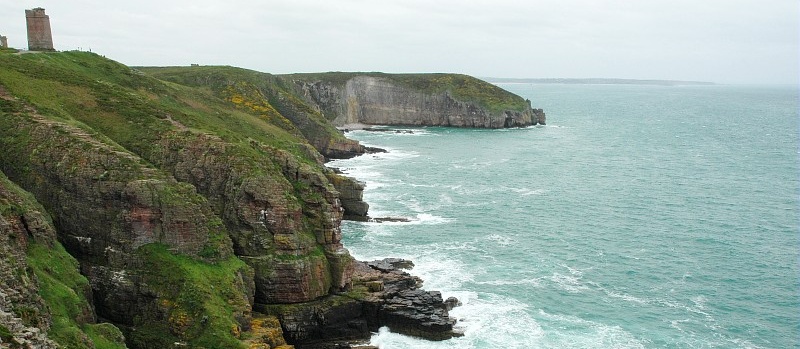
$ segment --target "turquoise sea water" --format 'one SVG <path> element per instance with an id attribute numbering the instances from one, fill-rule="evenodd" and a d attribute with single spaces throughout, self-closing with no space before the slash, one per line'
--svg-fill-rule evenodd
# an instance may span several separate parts
<path id="1" fill-rule="evenodd" d="M 373 217 L 399 216 L 412 218 L 411 223 L 345 223 L 345 244 L 359 260 L 401 256 L 417 263 L 412 273 L 424 277 L 426 289 L 436 289 L 465 303 L 452 311 L 466 336 L 442 342 L 430 342 L 394 334 L 383 328 L 371 341 L 383 349 L 428 348 L 800 348 L 800 278 L 798 96 L 797 87 L 559 85 L 501 84 L 547 111 L 549 126 L 506 130 L 478 130 L 435 128 L 411 129 L 414 134 L 358 131 L 348 135 L 366 144 L 388 149 L 389 153 L 370 155 L 330 164 L 367 183 L 365 197 Z"/>

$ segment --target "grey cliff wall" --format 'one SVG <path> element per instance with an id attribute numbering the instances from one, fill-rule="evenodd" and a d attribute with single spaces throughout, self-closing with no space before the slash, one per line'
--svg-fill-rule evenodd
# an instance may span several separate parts
<path id="1" fill-rule="evenodd" d="M 299 92 L 337 127 L 357 123 L 381 125 L 430 126 L 441 126 L 487 128 L 521 127 L 545 123 L 545 115 L 541 109 L 532 109 L 529 100 L 524 110 L 511 110 L 491 111 L 474 103 L 457 99 L 448 91 L 432 93 L 404 86 L 388 78 L 364 75 L 360 75 L 349 78 L 343 86 L 324 81 L 293 80 Z"/>

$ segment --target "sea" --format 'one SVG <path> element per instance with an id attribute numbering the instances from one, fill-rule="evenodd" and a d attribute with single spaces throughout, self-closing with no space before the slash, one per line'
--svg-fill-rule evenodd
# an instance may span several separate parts
<path id="1" fill-rule="evenodd" d="M 497 84 L 546 110 L 548 125 L 514 129 L 390 128 L 383 132 L 355 131 L 346 134 L 364 144 L 389 150 L 328 164 L 367 184 L 364 196 L 371 217 L 406 217 L 410 222 L 344 222 L 344 245 L 361 261 L 400 256 L 416 264 L 409 272 L 424 279 L 424 288 L 457 297 L 463 304 L 450 312 L 464 336 L 437 342 L 401 335 L 385 327 L 371 337 L 371 344 L 383 349 L 428 348 L 800 348 L 800 189 L 798 91 L 797 86 L 697 86 Z"/>

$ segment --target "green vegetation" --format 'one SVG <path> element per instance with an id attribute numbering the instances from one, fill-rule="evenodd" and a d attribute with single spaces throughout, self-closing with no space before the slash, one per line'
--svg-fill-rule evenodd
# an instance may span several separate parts
<path id="1" fill-rule="evenodd" d="M 59 243 L 55 242 L 53 246 L 36 243 L 30 245 L 27 254 L 27 260 L 39 282 L 39 291 L 40 295 L 48 305 L 52 318 L 52 324 L 48 334 L 49 338 L 68 348 L 92 348 L 92 343 L 98 348 L 125 348 L 124 344 L 119 341 L 123 338 L 117 328 L 110 324 L 92 324 L 93 319 L 90 305 L 85 297 L 89 291 L 89 285 L 87 279 L 78 272 L 77 261 L 68 254 Z"/>
<path id="2" fill-rule="evenodd" d="M 128 338 L 132 346 L 139 348 L 160 348 L 169 347 L 175 342 L 187 342 L 192 348 L 238 348 L 243 346 L 238 337 L 241 329 L 232 314 L 242 318 L 249 313 L 250 306 L 244 294 L 241 275 L 247 275 L 250 271 L 249 267 L 236 257 L 215 263 L 202 262 L 192 258 L 170 252 L 166 245 L 158 244 L 151 244 L 140 247 L 139 252 L 147 262 L 144 270 L 146 283 L 158 292 L 161 309 L 167 317 L 167 321 L 148 321 L 155 319 L 140 318 L 136 329 Z"/>
<path id="3" fill-rule="evenodd" d="M 364 73 L 354 72 L 328 72 L 326 73 L 311 73 L 282 75 L 289 80 L 301 80 L 310 82 L 321 81 L 329 83 L 335 86 L 343 87 L 347 81 L 357 76 L 368 76 L 386 79 L 410 89 L 426 93 L 439 93 L 448 92 L 455 99 L 476 104 L 494 113 L 509 110 L 522 112 L 528 107 L 524 99 L 487 82 L 467 75 L 438 73 L 428 74 L 392 74 L 373 72 Z"/>
<path id="4" fill-rule="evenodd" d="M 5 195 L 0 195 L 0 216 L 19 216 L 30 210 L 41 209 L 41 208 L 37 206 L 35 198 L 29 193 L 21 189 L 17 185 L 10 181 L 2 171 L 0 171 L 0 194 L 3 194 L 3 190 L 7 190 L 10 191 L 10 195 L 20 198 L 19 200 L 13 200 L 12 198 Z"/>
<path id="5" fill-rule="evenodd" d="M 221 219 L 217 217 L 213 217 L 208 221 L 209 236 L 208 240 L 201 251 L 197 254 L 201 257 L 211 260 L 215 260 L 226 254 L 222 251 L 229 249 L 228 245 L 230 240 L 225 232 L 224 225 Z"/>
<path id="6" fill-rule="evenodd" d="M 177 84 L 166 83 L 148 76 L 139 71 L 87 52 L 63 52 L 20 55 L 0 55 L 0 83 L 15 95 L 36 107 L 41 113 L 78 127 L 110 144 L 116 144 L 147 159 L 152 159 L 156 154 L 158 141 L 174 133 L 203 134 L 213 134 L 230 143 L 242 145 L 241 149 L 252 149 L 254 141 L 257 145 L 286 149 L 300 158 L 307 158 L 307 152 L 298 144 L 306 143 L 297 128 L 278 113 L 272 112 L 266 117 L 258 110 L 239 108 L 222 98 L 216 97 L 206 88 L 191 88 Z M 0 102 L 0 110 L 15 111 L 20 108 L 14 103 Z M 225 70 L 239 73 L 239 69 L 229 68 Z"/>
<path id="7" fill-rule="evenodd" d="M 165 67 L 137 68 L 151 76 L 185 86 L 206 89 L 214 96 L 225 101 L 230 106 L 258 117 L 297 136 L 305 137 L 316 149 L 325 154 L 329 147 L 338 143 L 347 144 L 353 143 L 339 132 L 317 111 L 312 108 L 294 93 L 292 87 L 283 80 L 273 75 L 240 68 L 225 66 L 203 66 L 201 67 Z"/>
<path id="8" fill-rule="evenodd" d="M 237 159 L 229 170 L 240 170 L 247 166 L 283 178 L 280 168 L 263 155 L 272 147 L 298 150 L 298 154 L 306 155 L 297 144 L 305 142 L 303 138 L 246 112 L 240 111 L 203 91 L 160 81 L 90 53 L 68 52 L 21 55 L 0 55 L 0 84 L 13 98 L 1 98 L 0 143 L 9 154 L 0 165 L 32 188 L 46 182 L 46 177 L 76 171 L 84 179 L 122 183 L 141 178 L 167 178 L 155 166 L 165 166 L 165 147 L 180 147 L 205 140 L 219 140 L 219 150 L 230 159 Z M 132 320 L 136 329 L 129 332 L 129 345 L 139 348 L 171 348 L 174 342 L 186 342 L 197 348 L 240 348 L 238 320 L 246 319 L 250 312 L 245 280 L 253 280 L 252 271 L 240 260 L 230 256 L 230 243 L 223 222 L 209 213 L 207 224 L 209 239 L 199 255 L 210 260 L 224 259 L 214 265 L 168 252 L 164 246 L 143 248 L 140 256 L 146 283 L 158 292 L 157 309 L 140 308 L 141 314 Z M 53 323 L 48 336 L 69 348 L 84 348 L 93 344 L 98 348 L 117 348 L 122 335 L 114 326 L 89 324 L 94 315 L 85 298 L 89 291 L 88 281 L 77 272 L 77 264 L 59 245 L 51 250 L 47 245 L 34 244 L 29 253 L 30 264 L 40 281 L 41 296 L 52 307 Z M 204 207 L 208 204 L 189 183 L 155 182 L 148 187 L 128 186 L 134 190 L 143 190 L 142 198 L 179 214 L 182 207 Z M 37 172 L 32 178 L 24 176 L 41 155 L 41 161 L 66 170 L 55 174 Z M 109 162 L 97 163 L 92 155 L 98 152 L 120 152 Z M 39 314 L 37 308 L 19 307 L 18 314 L 35 320 Z M 14 213 L 21 208 L 1 202 L 0 209 Z M 54 130 L 56 137 L 43 133 L 41 129 Z M 86 224 L 119 224 L 97 220 Z M 91 182 L 76 182 L 63 185 L 87 185 Z M 166 149 L 177 153 L 183 149 Z"/>
<path id="9" fill-rule="evenodd" d="M 29 240 L 25 258 L 25 264 L 18 265 L 16 280 L 3 280 L 23 285 L 33 282 L 38 284 L 38 294 L 47 306 L 43 307 L 35 301 L 22 304 L 15 304 L 13 310 L 16 316 L 20 317 L 25 325 L 41 327 L 46 319 L 52 319 L 48 337 L 66 348 L 94 348 L 103 349 L 124 348 L 124 341 L 119 329 L 110 324 L 95 324 L 89 297 L 91 293 L 87 279 L 78 272 L 78 263 L 53 237 L 41 232 Z M 25 215 L 31 219 L 45 210 L 31 194 L 23 190 L 9 180 L 4 173 L 0 172 L 0 215 L 12 219 Z M 5 343 L 9 343 L 11 335 L 7 328 L 0 326 L 0 335 Z M 48 215 L 41 215 L 47 225 L 53 225 Z"/>
<path id="10" fill-rule="evenodd" d="M 97 324 L 88 324 L 83 327 L 84 331 L 91 339 L 96 349 L 106 349 L 125 348 L 124 343 L 125 338 L 120 330 L 114 325 L 107 323 L 99 323 Z"/>
<path id="11" fill-rule="evenodd" d="M 16 348 L 21 345 L 14 339 L 14 338 L 12 334 L 9 329 L 2 325 L 0 325 L 0 341 L 3 343 L 8 343 L 10 348 Z"/>

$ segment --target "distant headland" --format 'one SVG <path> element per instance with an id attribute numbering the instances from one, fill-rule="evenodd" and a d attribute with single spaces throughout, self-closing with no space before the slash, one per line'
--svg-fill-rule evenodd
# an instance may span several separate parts
<path id="1" fill-rule="evenodd" d="M 607 84 L 630 85 L 649 85 L 670 86 L 693 85 L 715 85 L 715 82 L 695 81 L 671 80 L 639 79 L 598 78 L 505 78 L 483 77 L 482 80 L 492 83 L 527 83 L 550 84 Z"/>

